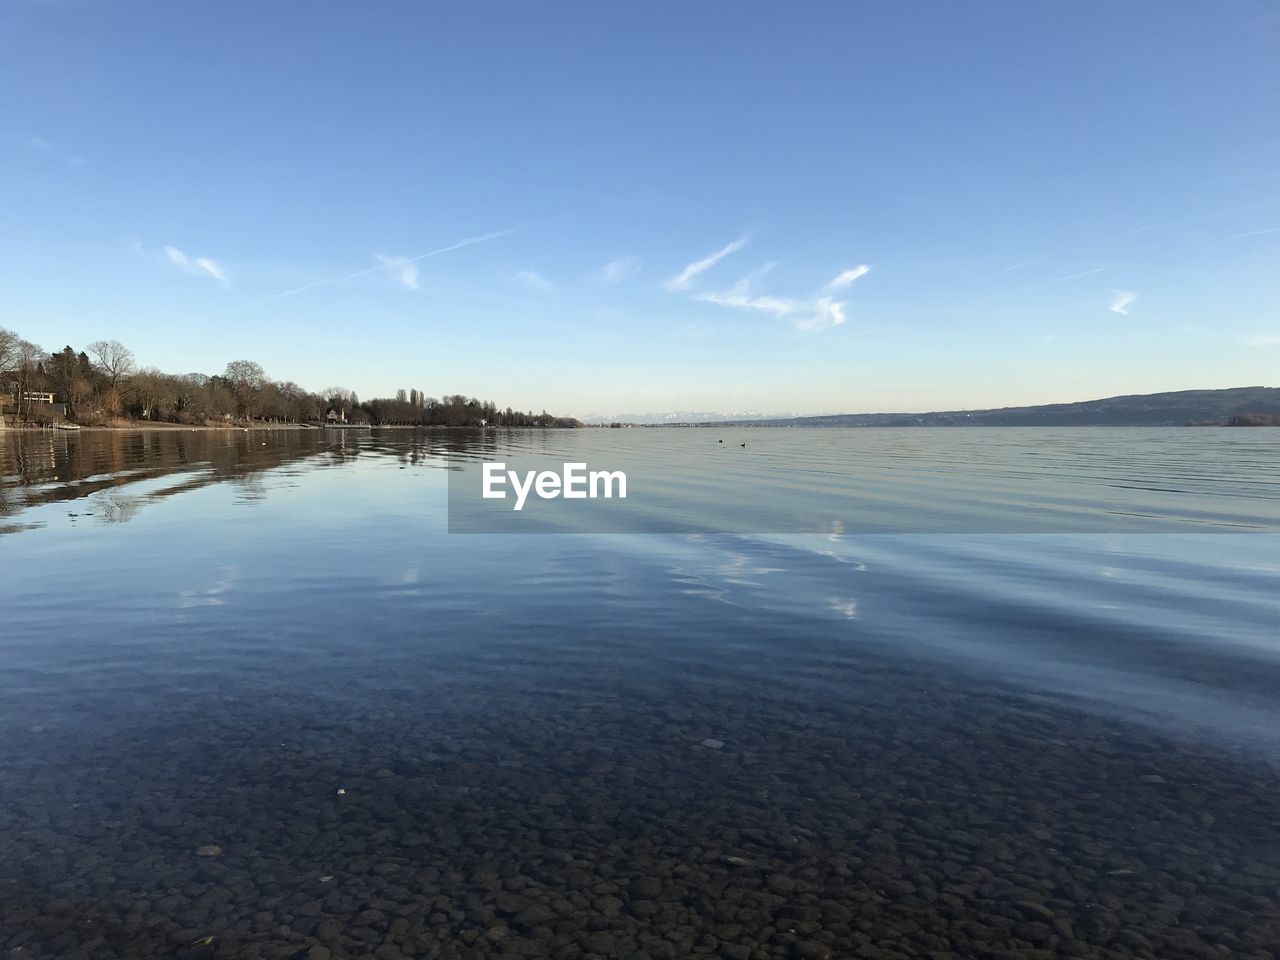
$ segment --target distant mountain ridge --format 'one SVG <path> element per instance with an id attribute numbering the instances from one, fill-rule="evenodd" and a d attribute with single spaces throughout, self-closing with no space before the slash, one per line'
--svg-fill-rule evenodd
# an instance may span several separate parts
<path id="1" fill-rule="evenodd" d="M 1235 418 L 1280 416 L 1280 388 L 1255 386 L 1212 390 L 1193 390 L 1122 396 L 1078 402 L 964 411 L 945 411 L 922 413 L 892 413 L 840 414 L 769 419 L 726 421 L 737 425 L 780 427 L 930 426 L 1156 426 L 1227 425 Z"/>
<path id="2" fill-rule="evenodd" d="M 623 413 L 609 414 L 591 413 L 578 417 L 585 423 L 593 425 L 609 424 L 615 422 L 642 425 L 667 424 L 680 424 L 721 421 L 758 420 L 796 417 L 793 413 L 770 414 L 757 410 L 744 410 L 740 411 L 671 411 L 640 413 Z"/>

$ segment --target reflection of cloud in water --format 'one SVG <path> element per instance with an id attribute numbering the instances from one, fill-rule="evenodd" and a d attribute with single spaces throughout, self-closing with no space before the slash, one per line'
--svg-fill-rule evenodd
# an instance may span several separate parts
<path id="1" fill-rule="evenodd" d="M 234 583 L 239 578 L 239 570 L 234 565 L 220 568 L 224 575 L 210 587 L 202 590 L 184 590 L 179 593 L 179 607 L 184 608 L 203 606 L 218 606 L 226 604 L 222 595 L 230 591 Z"/>
<path id="2" fill-rule="evenodd" d="M 857 601 L 851 598 L 831 598 L 830 603 L 831 609 L 845 618 L 851 620 L 857 618 L 858 612 L 858 605 Z"/>
<path id="3" fill-rule="evenodd" d="M 746 578 L 751 577 L 760 577 L 772 574 L 787 572 L 781 567 L 765 565 L 758 560 L 745 553 L 730 553 L 718 572 L 724 578 L 725 582 L 747 586 L 761 586 L 759 582 Z"/>
<path id="4" fill-rule="evenodd" d="M 704 569 L 715 572 L 746 567 L 742 552 L 759 550 L 759 559 L 787 568 L 766 591 L 752 591 L 750 606 L 762 616 L 784 614 L 801 623 L 815 609 L 860 621 L 857 644 L 880 653 L 948 664 L 982 680 L 1019 686 L 1025 693 L 1120 718 L 1280 754 L 1280 716 L 1270 692 L 1280 668 L 1280 642 L 1276 637 L 1275 551 L 1280 539 L 1161 535 L 1108 540 L 1087 535 L 958 537 L 960 536 L 862 536 L 830 550 L 802 538 L 736 543 L 733 548 L 707 542 Z M 869 608 L 848 597 L 850 566 L 856 565 L 860 597 L 876 601 Z M 856 549 L 867 563 L 833 554 Z"/>
<path id="5" fill-rule="evenodd" d="M 671 568 L 669 572 L 681 593 L 732 606 L 742 607 L 743 605 L 731 599 L 729 590 L 712 582 L 708 577 L 677 566 Z"/>
<path id="6" fill-rule="evenodd" d="M 864 562 L 841 556 L 832 550 L 814 550 L 816 554 L 830 559 L 840 564 L 849 566 L 856 571 L 861 572 L 865 572 L 867 568 Z"/>

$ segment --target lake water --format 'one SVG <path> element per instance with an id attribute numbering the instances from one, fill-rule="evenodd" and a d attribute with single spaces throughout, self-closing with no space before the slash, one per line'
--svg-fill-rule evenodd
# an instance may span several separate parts
<path id="1" fill-rule="evenodd" d="M 43 958 L 771 958 L 1277 957 L 1280 931 L 1280 430 L 650 430 L 517 433 L 311 431 L 0 433 L 0 957 Z M 449 533 L 468 464 L 531 454 L 629 465 L 640 484 L 626 505 L 651 533 L 598 533 L 595 518 L 563 532 Z"/>

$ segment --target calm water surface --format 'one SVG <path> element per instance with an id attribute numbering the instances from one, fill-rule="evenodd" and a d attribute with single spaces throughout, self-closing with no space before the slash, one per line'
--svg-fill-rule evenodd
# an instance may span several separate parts
<path id="1" fill-rule="evenodd" d="M 1280 430 L 647 431 L 532 433 L 0 433 L 0 957 L 620 958 L 1280 957 L 1280 902 Z M 742 498 L 726 505 L 690 478 L 663 501 L 714 531 L 713 511 L 730 508 L 782 533 L 470 535 L 447 532 L 448 463 L 538 451 L 660 466 L 720 437 L 733 445 Z M 991 522 L 961 534 L 906 534 L 909 515 L 990 517 L 1002 502 L 1062 533 L 1021 533 Z M 810 504 L 831 520 L 824 535 L 788 534 L 776 518 L 798 467 L 815 479 Z M 1110 516 L 1147 518 L 1155 532 L 1089 532 Z M 867 490 L 875 490 L 877 524 L 866 524 Z"/>

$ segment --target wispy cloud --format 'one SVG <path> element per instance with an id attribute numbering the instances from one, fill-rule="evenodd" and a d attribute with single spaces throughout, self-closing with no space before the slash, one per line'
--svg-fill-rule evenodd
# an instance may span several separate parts
<path id="1" fill-rule="evenodd" d="M 695 296 L 697 300 L 722 306 L 767 312 L 780 317 L 795 311 L 795 302 L 766 295 L 753 295 L 752 290 L 755 283 L 767 276 L 777 265 L 777 261 L 767 261 L 754 271 L 741 277 L 732 287 L 725 291 L 717 292 L 713 291 L 700 293 Z"/>
<path id="2" fill-rule="evenodd" d="M 1107 309 L 1118 315 L 1129 316 L 1128 308 L 1137 298 L 1136 293 L 1129 291 L 1115 291 Z"/>
<path id="3" fill-rule="evenodd" d="M 1265 235 L 1280 232 L 1280 226 L 1267 228 L 1249 231 L 1229 236 L 1218 241 L 1214 246 L 1250 237 Z"/>
<path id="4" fill-rule="evenodd" d="M 184 251 L 172 246 L 165 246 L 163 252 L 165 261 L 191 275 L 214 279 L 226 288 L 230 285 L 230 281 L 223 267 L 213 259 L 206 257 L 190 257 Z"/>
<path id="5" fill-rule="evenodd" d="M 612 285 L 629 279 L 638 274 L 641 268 L 641 262 L 637 257 L 628 255 L 612 261 L 603 267 L 601 273 L 601 283 L 606 286 Z"/>
<path id="6" fill-rule="evenodd" d="M 1280 335 L 1260 335 L 1249 338 L 1245 341 L 1247 345 L 1257 347 L 1280 347 Z"/>
<path id="7" fill-rule="evenodd" d="M 663 287 L 670 291 L 680 291 L 689 289 L 697 277 L 708 270 L 721 260 L 743 248 L 747 242 L 745 234 L 704 259 L 688 264 L 681 273 L 663 283 Z"/>
<path id="8" fill-rule="evenodd" d="M 522 269 L 513 276 L 515 280 L 528 288 L 542 292 L 552 292 L 555 288 L 555 284 L 543 277 L 538 271 L 531 269 Z"/>
<path id="9" fill-rule="evenodd" d="M 53 151 L 53 144 L 44 138 L 36 135 L 29 137 L 28 143 L 31 148 L 39 151 L 48 153 Z"/>
<path id="10" fill-rule="evenodd" d="M 793 317 L 793 323 L 799 331 L 816 332 L 844 324 L 846 320 L 844 309 L 846 302 L 839 302 L 824 296 L 807 303 L 802 314 Z"/>
<path id="11" fill-rule="evenodd" d="M 200 606 L 217 606 L 226 604 L 223 595 L 231 591 L 239 577 L 239 570 L 237 566 L 221 567 L 224 577 L 214 582 L 212 586 L 204 589 L 183 590 L 179 592 L 178 605 L 183 608 L 188 608 Z"/>
<path id="12" fill-rule="evenodd" d="M 707 292 L 699 294 L 696 298 L 700 301 L 728 307 L 766 312 L 782 318 L 797 311 L 799 301 L 785 299 L 767 295 L 752 295 L 731 290 L 723 292 Z"/>
<path id="13" fill-rule="evenodd" d="M 825 285 L 824 289 L 828 291 L 838 291 L 846 288 L 871 271 L 871 267 L 865 264 L 861 264 L 842 272 Z"/>
<path id="14" fill-rule="evenodd" d="M 387 269 L 383 263 L 340 276 L 323 279 L 269 295 L 250 302 L 245 306 L 254 306 L 303 293 L 322 286 L 347 282 Z M 456 243 L 402 260 L 405 264 L 416 263 L 460 249 L 511 235 L 519 231 L 521 227 L 514 227 L 467 238 Z"/>
<path id="15" fill-rule="evenodd" d="M 1013 264 L 1003 268 L 1002 272 L 1006 273 L 1015 271 L 1026 267 L 1032 265 L 1038 261 L 1032 259 Z"/>
<path id="16" fill-rule="evenodd" d="M 1101 267 L 1077 272 L 1047 280 L 1042 285 L 1049 285 L 1067 281 L 1103 272 L 1109 268 Z"/>
<path id="17" fill-rule="evenodd" d="M 846 323 L 845 303 L 830 295 L 847 288 L 871 271 L 870 265 L 862 264 L 846 269 L 828 282 L 813 295 L 805 297 L 784 297 L 756 291 L 757 284 L 775 270 L 778 261 L 767 261 L 753 271 L 743 276 L 727 289 L 700 292 L 693 295 L 695 300 L 727 308 L 762 313 L 789 321 L 799 330 L 819 332 Z M 678 292 L 687 290 L 696 278 L 721 260 L 741 249 L 748 242 L 745 235 L 705 258 L 690 264 L 677 276 L 661 285 L 669 291 Z"/>
<path id="18" fill-rule="evenodd" d="M 415 290 L 419 289 L 419 273 L 417 265 L 412 259 L 399 256 L 385 256 L 377 253 L 377 258 L 388 273 L 398 278 L 401 283 L 408 289 Z"/>
<path id="19" fill-rule="evenodd" d="M 814 332 L 841 325 L 846 322 L 845 303 L 824 295 L 811 299 L 778 297 L 770 295 L 752 295 L 744 289 L 735 288 L 724 292 L 709 292 L 697 295 L 697 300 L 725 307 L 766 313 L 776 317 L 790 320 L 797 329 Z"/>
<path id="20" fill-rule="evenodd" d="M 748 291 L 759 281 L 770 275 L 779 263 L 775 259 L 765 262 L 755 270 L 747 274 L 738 280 L 733 287 L 734 291 L 744 292 Z"/>
<path id="21" fill-rule="evenodd" d="M 846 302 L 834 299 L 830 294 L 839 289 L 845 289 L 870 271 L 870 266 L 860 265 L 843 272 L 825 285 L 816 295 L 809 297 L 784 297 L 754 292 L 754 286 L 777 267 L 777 261 L 768 261 L 754 271 L 742 277 L 728 290 L 703 292 L 695 295 L 696 300 L 728 308 L 759 312 L 790 321 L 799 331 L 818 332 L 844 324 L 847 319 L 845 311 Z"/>

